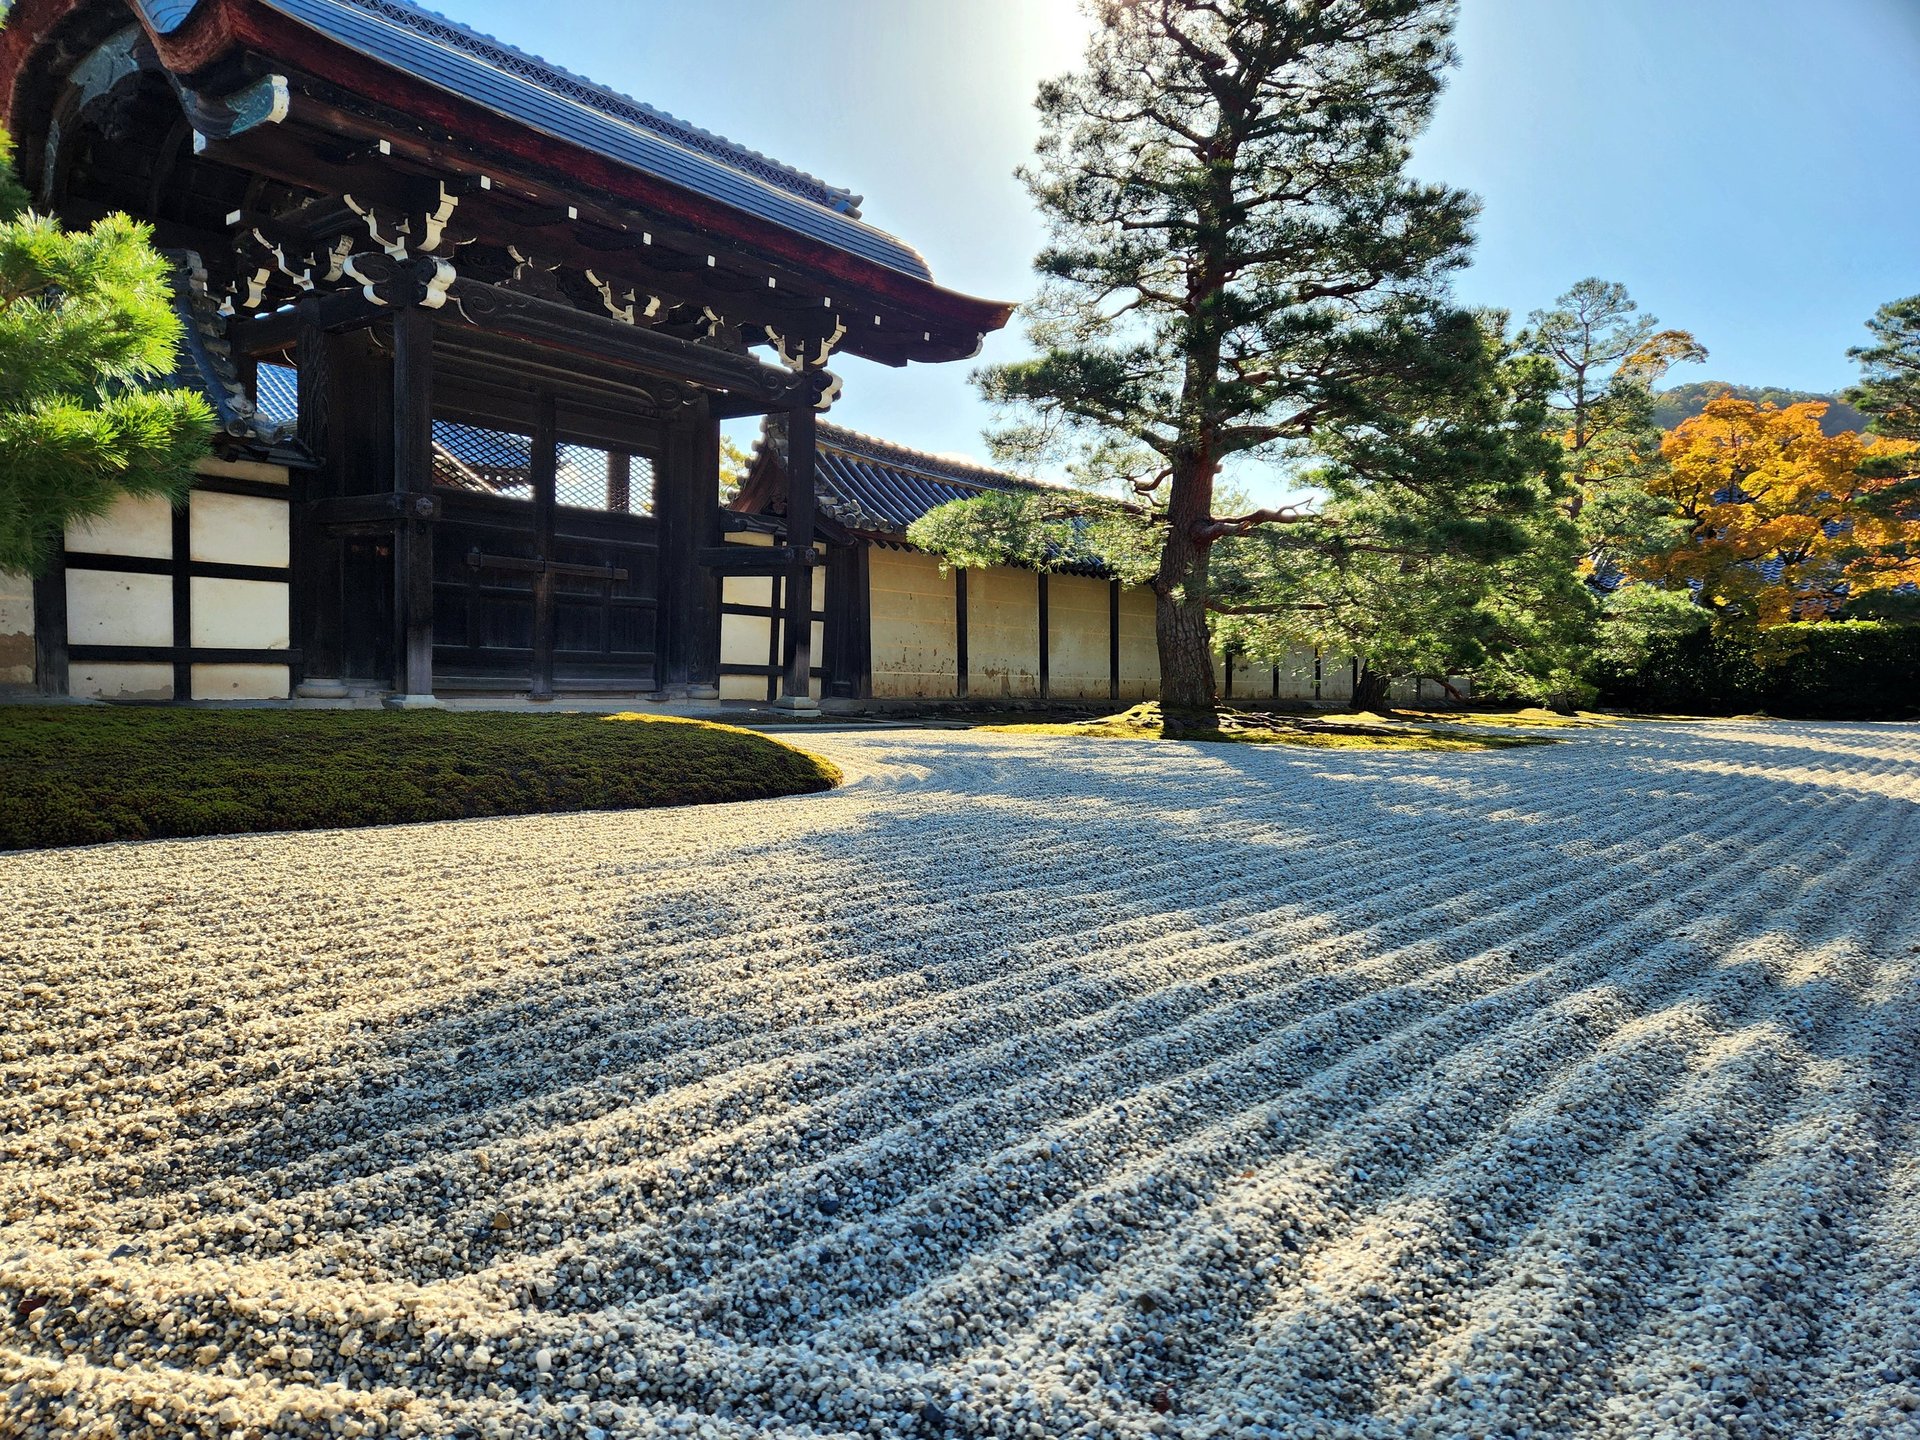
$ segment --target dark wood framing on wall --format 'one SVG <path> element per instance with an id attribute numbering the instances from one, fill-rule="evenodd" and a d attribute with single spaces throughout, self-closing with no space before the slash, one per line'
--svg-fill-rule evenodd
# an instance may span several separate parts
<path id="1" fill-rule="evenodd" d="M 868 547 L 862 544 L 830 546 L 826 555 L 827 592 L 823 632 L 823 691 L 832 698 L 869 699 L 872 693 L 870 567 Z"/>
<path id="2" fill-rule="evenodd" d="M 825 562 L 854 569 L 812 655 L 813 424 L 833 382 L 821 369 L 838 353 L 890 364 L 961 360 L 1008 320 L 1012 307 L 941 290 L 911 252 L 829 217 L 796 229 L 790 209 L 729 185 L 694 187 L 685 168 L 631 158 L 558 76 L 551 107 L 524 113 L 459 68 L 418 74 L 385 47 L 413 23 L 396 12 L 380 38 L 259 0 L 193 7 L 19 0 L 0 39 L 0 73 L 25 175 L 42 178 L 41 207 L 75 224 L 122 209 L 153 225 L 160 245 L 197 254 L 194 342 L 221 356 L 198 354 L 226 436 L 275 462 L 303 449 L 317 464 L 289 486 L 290 661 L 294 683 L 337 694 L 349 682 L 425 697 L 445 683 L 505 688 L 509 655 L 527 694 L 593 686 L 698 692 L 719 679 L 719 591 L 718 424 L 727 417 L 785 413 L 790 434 L 788 511 L 795 537 L 783 569 L 782 692 L 797 700 L 822 667 L 832 694 L 871 692 L 864 555 Z M 435 484 L 433 422 L 457 391 L 477 394 L 483 382 L 511 402 L 545 394 L 529 533 L 499 548 L 534 571 L 457 576 L 455 499 Z M 607 435 L 609 497 L 638 487 L 628 456 L 654 461 L 655 515 L 622 538 L 568 532 L 570 505 L 555 499 L 550 434 L 573 440 L 595 410 L 655 427 L 647 442 Z M 297 446 L 232 403 L 263 363 L 291 363 L 298 373 Z M 601 649 L 593 652 L 577 586 L 582 571 L 606 572 Z M 43 684 L 65 688 L 64 638 L 35 656 Z M 525 585 L 537 621 L 522 639 L 502 597 Z M 59 576 L 36 588 L 39 614 L 65 611 Z M 176 575 L 175 619 L 190 624 L 191 576 Z M 235 102 L 233 87 L 274 96 L 270 116 Z M 767 177 L 767 161 L 721 150 L 719 162 Z M 773 172 L 768 184 L 811 196 L 819 182 Z M 578 554 L 622 544 L 628 558 L 600 566 Z M 131 19 L 141 30 L 132 51 L 106 49 Z M 89 95 L 87 115 L 62 111 L 75 86 Z M 500 624 L 476 641 L 474 615 Z M 616 570 L 636 592 L 614 596 Z"/>
<path id="3" fill-rule="evenodd" d="M 301 649 L 198 646 L 192 643 L 194 579 L 225 579 L 285 584 L 292 588 L 293 567 L 192 560 L 191 499 L 171 512 L 169 557 L 122 555 L 60 547 L 45 575 L 35 581 L 37 653 L 40 689 L 47 694 L 68 694 L 70 667 L 75 664 L 140 663 L 170 665 L 172 698 L 181 701 L 192 699 L 192 668 L 204 664 L 288 665 L 292 675 L 303 660 Z M 159 646 L 122 644 L 73 644 L 68 641 L 67 575 L 70 570 L 167 577 L 172 644 Z M 289 487 L 228 477 L 198 477 L 193 493 L 230 494 L 287 502 Z"/>
<path id="4" fill-rule="evenodd" d="M 1120 616 L 1121 598 L 1121 585 L 1117 579 L 1109 582 L 1109 652 L 1110 702 L 1117 704 L 1120 698 L 1121 666 Z"/>
<path id="5" fill-rule="evenodd" d="M 1050 698 L 1049 607 L 1048 574 L 1042 571 L 1037 574 L 1038 679 L 1039 696 L 1043 699 Z"/>
<path id="6" fill-rule="evenodd" d="M 64 553 L 56 551 L 43 573 L 35 579 L 33 586 L 35 607 L 36 677 L 40 693 L 47 695 L 66 695 L 69 688 L 69 659 L 67 597 Z"/>
<path id="7" fill-rule="evenodd" d="M 965 568 L 956 568 L 955 575 L 957 698 L 966 698 L 969 692 L 968 591 L 967 581 L 968 573 Z"/>

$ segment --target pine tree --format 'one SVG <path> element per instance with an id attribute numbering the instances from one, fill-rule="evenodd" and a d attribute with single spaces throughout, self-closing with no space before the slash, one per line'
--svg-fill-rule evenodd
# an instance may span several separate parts
<path id="1" fill-rule="evenodd" d="M 213 427 L 206 401 L 190 392 L 150 388 L 172 370 L 180 325 L 169 303 L 165 261 L 151 247 L 149 230 L 120 214 L 100 219 L 84 232 L 67 233 L 53 220 L 24 210 L 25 195 L 15 183 L 0 140 L 0 569 L 38 573 L 68 522 L 100 515 L 124 494 L 159 495 L 176 502 L 186 494 Z"/>
<path id="2" fill-rule="evenodd" d="M 1848 354 L 1862 364 L 1863 382 L 1846 393 L 1846 400 L 1869 416 L 1872 432 L 1893 440 L 1920 441 L 1920 294 L 1883 305 L 1867 325 L 1875 340 L 1874 345 L 1851 349 Z"/>
<path id="3" fill-rule="evenodd" d="M 1407 178 L 1408 146 L 1427 121 L 1450 60 L 1450 0 L 1100 0 L 1084 70 L 1041 87 L 1039 159 L 1023 175 L 1051 230 L 1036 265 L 1044 284 L 1028 315 L 1039 358 L 983 371 L 983 393 L 1024 417 L 993 439 L 1003 460 L 1073 457 L 1078 477 L 1114 484 L 1121 498 L 1086 523 L 1149 530 L 1163 701 L 1170 712 L 1210 708 L 1215 700 L 1209 636 L 1210 556 L 1221 542 L 1273 527 L 1298 532 L 1302 543 L 1335 543 L 1338 531 L 1305 506 L 1278 506 L 1217 513 L 1222 466 L 1252 458 L 1297 461 L 1304 450 L 1403 434 L 1409 418 L 1476 384 L 1487 355 L 1476 322 L 1446 304 L 1443 276 L 1466 261 L 1475 202 L 1462 192 Z M 1456 470 L 1380 480 L 1439 494 L 1465 478 Z M 1004 529 L 1032 536 L 1004 502 L 977 507 Z M 923 533 L 962 531 L 969 526 L 941 519 Z"/>

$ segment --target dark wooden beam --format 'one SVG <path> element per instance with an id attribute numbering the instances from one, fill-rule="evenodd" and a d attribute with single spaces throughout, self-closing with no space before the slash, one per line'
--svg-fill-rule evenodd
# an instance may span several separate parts
<path id="1" fill-rule="evenodd" d="M 420 501 L 432 502 L 432 448 L 431 413 L 433 320 L 430 313 L 416 306 L 398 310 L 393 319 L 393 493 L 406 499 L 408 510 L 396 529 L 394 551 L 395 637 L 395 690 L 403 697 L 430 697 L 433 689 L 433 526 L 430 518 L 419 518 L 414 512 Z"/>
<path id="2" fill-rule="evenodd" d="M 657 570 L 660 632 L 655 639 L 660 662 L 655 680 L 665 692 L 679 693 L 692 683 L 691 661 L 694 644 L 693 588 L 701 572 L 694 553 L 699 546 L 693 535 L 695 474 L 698 463 L 696 439 L 690 425 L 673 426 L 655 466 L 653 512 L 659 527 L 660 561 Z"/>
<path id="3" fill-rule="evenodd" d="M 269 649 L 190 646 L 186 645 L 152 646 L 95 644 L 70 646 L 71 659 L 78 663 L 157 663 L 189 668 L 194 664 L 284 664 L 298 667 L 302 658 L 298 649 Z"/>
<path id="4" fill-rule="evenodd" d="M 441 509 L 439 499 L 431 494 L 409 494 L 387 492 L 361 495 L 331 496 L 314 502 L 306 508 L 311 523 L 330 528 L 349 528 L 365 531 L 389 530 L 405 519 L 431 520 L 436 519 Z"/>
<path id="5" fill-rule="evenodd" d="M 967 572 L 963 567 L 955 570 L 956 642 L 957 698 L 965 698 L 969 691 L 968 599 Z"/>
<path id="6" fill-rule="evenodd" d="M 786 573 L 801 564 L 812 564 L 818 562 L 819 554 L 815 547 L 798 547 L 791 545 L 762 546 L 730 543 L 699 547 L 695 553 L 696 563 L 716 573 L 724 575 L 750 575 Z"/>
<path id="7" fill-rule="evenodd" d="M 263 315 L 236 317 L 228 322 L 227 338 L 237 356 L 261 356 L 279 354 L 299 344 L 302 329 L 329 331 L 361 327 L 393 312 L 390 308 L 367 298 L 359 288 L 317 293 L 288 308 Z"/>
<path id="8" fill-rule="evenodd" d="M 689 563 L 688 574 L 686 637 L 688 644 L 688 683 L 717 698 L 720 673 L 722 580 L 719 572 Z M 718 503 L 721 448 L 720 424 L 704 403 L 690 428 L 692 445 L 692 492 L 690 496 L 690 534 L 692 552 L 721 543 L 722 516 Z"/>
<path id="9" fill-rule="evenodd" d="M 1121 585 L 1117 579 L 1110 582 L 1109 601 L 1109 641 L 1110 703 L 1117 704 L 1120 698 L 1121 664 L 1120 615 Z"/>
<path id="10" fill-rule="evenodd" d="M 537 568 L 533 577 L 533 656 L 529 695 L 532 700 L 552 700 L 554 692 L 555 578 L 552 570 L 557 450 L 554 396 L 544 390 L 537 398 L 535 423 L 531 443 L 529 475 L 533 497 L 533 538 Z"/>
<path id="11" fill-rule="evenodd" d="M 50 696 L 63 696 L 69 693 L 69 652 L 67 589 L 64 562 L 57 546 L 44 571 L 33 580 L 35 627 L 35 681 L 39 693 Z"/>
<path id="12" fill-rule="evenodd" d="M 191 700 L 191 661 L 185 657 L 186 648 L 192 645 L 191 575 L 187 564 L 191 551 L 190 498 L 173 508 L 171 519 L 171 584 L 173 644 L 179 652 L 173 663 L 173 698 L 177 701 Z"/>
<path id="13" fill-rule="evenodd" d="M 812 378 L 769 366 L 756 360 L 582 311 L 567 305 L 483 284 L 457 281 L 442 315 L 449 325 L 464 320 L 487 331 L 527 340 L 551 349 L 577 354 L 601 362 L 612 360 L 666 378 L 729 392 L 762 403 L 764 409 L 780 409 L 814 401 Z"/>
<path id="14" fill-rule="evenodd" d="M 784 675 L 781 701 L 804 708 L 811 704 L 813 538 L 815 506 L 816 416 L 809 393 L 807 402 L 788 411 L 788 454 L 787 529 L 789 546 L 794 552 L 794 561 L 788 575 L 783 663 Z"/>
<path id="15" fill-rule="evenodd" d="M 862 543 L 851 547 L 855 560 L 853 580 L 853 594 L 848 610 L 852 647 L 849 669 L 854 677 L 856 698 L 867 699 L 872 697 L 872 651 L 870 547 Z"/>
<path id="16" fill-rule="evenodd" d="M 339 689 L 343 666 L 341 540 L 309 521 L 314 503 L 340 495 L 340 441 L 335 429 L 336 388 L 333 362 L 336 345 L 320 323 L 321 303 L 317 297 L 300 305 L 295 345 L 298 438 L 319 463 L 314 470 L 293 472 L 290 518 L 292 581 L 290 603 L 304 658 L 296 683 L 330 695 Z"/>
<path id="17" fill-rule="evenodd" d="M 868 547 L 862 544 L 830 546 L 826 558 L 827 594 L 824 614 L 822 667 L 827 693 L 837 698 L 868 698 L 870 691 L 871 642 L 867 561 Z"/>
<path id="18" fill-rule="evenodd" d="M 1043 700 L 1050 698 L 1049 596 L 1047 572 L 1041 571 L 1037 575 L 1038 663 L 1038 677 L 1039 695 Z"/>

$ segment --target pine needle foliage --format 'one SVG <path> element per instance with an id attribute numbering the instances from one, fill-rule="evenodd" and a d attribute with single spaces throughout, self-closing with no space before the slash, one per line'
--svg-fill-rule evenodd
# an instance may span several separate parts
<path id="1" fill-rule="evenodd" d="M 1036 263 L 1042 288 L 1027 312 L 1036 358 L 981 371 L 979 385 L 1011 422 L 991 438 L 1001 460 L 1031 466 L 1063 461 L 1076 481 L 1113 499 L 1075 512 L 1055 498 L 969 502 L 916 528 L 915 541 L 967 563 L 1065 555 L 1081 540 L 1153 589 L 1163 697 L 1170 710 L 1209 709 L 1215 702 L 1209 621 L 1216 599 L 1210 567 L 1217 546 L 1267 530 L 1337 546 L 1342 524 L 1305 505 L 1237 505 L 1222 467 L 1267 463 L 1292 474 L 1329 456 L 1360 484 L 1419 488 L 1432 497 L 1482 483 L 1458 467 L 1471 451 L 1448 412 L 1458 394 L 1483 390 L 1492 359 L 1477 320 L 1450 304 L 1445 277 L 1466 262 L 1475 203 L 1466 193 L 1407 175 L 1411 143 L 1429 118 L 1451 56 L 1452 0 L 1095 0 L 1095 32 L 1082 70 L 1041 86 L 1039 154 L 1023 175 L 1050 232 Z M 1441 528 L 1399 537 L 1416 548 L 1489 543 L 1498 537 L 1471 503 L 1444 515 Z"/>
<path id="2" fill-rule="evenodd" d="M 180 325 L 170 305 L 166 262 L 152 247 L 150 230 L 122 215 L 106 216 L 84 231 L 68 232 L 53 219 L 22 209 L 25 197 L 7 169 L 0 187 L 0 569 L 39 573 L 68 523 L 101 515 L 124 495 L 157 495 L 177 503 L 186 493 L 211 431 L 213 417 L 204 399 L 189 391 L 154 388 L 173 368 Z"/>

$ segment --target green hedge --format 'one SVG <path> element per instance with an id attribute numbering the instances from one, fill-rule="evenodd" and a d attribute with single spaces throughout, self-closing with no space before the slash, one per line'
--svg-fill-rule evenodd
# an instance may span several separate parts
<path id="1" fill-rule="evenodd" d="M 0 706 L 0 850 L 146 838 L 327 828 L 546 812 L 633 808 L 761 798 L 827 789 L 840 778 L 832 764 L 767 736 L 729 726 L 629 715 L 156 709 L 150 708 Z"/>
<path id="2" fill-rule="evenodd" d="M 1920 717 L 1920 627 L 1870 622 L 1790 624 L 1754 636 L 1702 631 L 1656 642 L 1644 662 L 1634 670 L 1603 669 L 1597 677 L 1603 704 L 1640 711 L 1706 714 L 1764 713 L 1791 718 L 1844 719 L 1908 719 Z"/>

